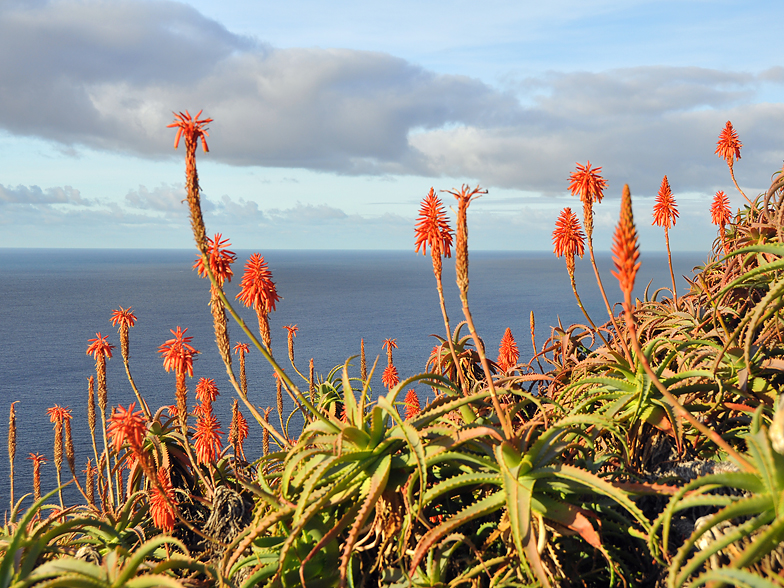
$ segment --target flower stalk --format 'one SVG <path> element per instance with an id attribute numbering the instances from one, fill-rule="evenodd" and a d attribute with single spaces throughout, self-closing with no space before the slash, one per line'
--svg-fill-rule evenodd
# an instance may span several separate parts
<path id="1" fill-rule="evenodd" d="M 662 395 L 673 408 L 677 416 L 686 420 L 696 429 L 724 450 L 737 465 L 748 472 L 755 472 L 753 466 L 723 439 L 720 435 L 697 420 L 662 383 L 651 367 L 639 343 L 631 298 L 637 271 L 640 267 L 636 228 L 633 219 L 631 196 L 628 184 L 623 188 L 620 219 L 614 234 L 612 252 L 616 270 L 611 273 L 617 278 L 624 297 L 623 302 L 624 315 L 633 349 L 647 375 Z"/>
<path id="2" fill-rule="evenodd" d="M 669 228 L 674 226 L 679 215 L 677 208 L 667 176 L 665 174 L 654 204 L 653 213 L 654 219 L 652 224 L 657 225 L 664 228 L 666 247 L 668 255 L 668 261 L 672 284 L 673 299 L 677 306 L 677 293 L 672 262 L 669 235 Z"/>
<path id="3" fill-rule="evenodd" d="M 731 121 L 727 121 L 718 138 L 715 154 L 725 160 L 728 166 L 734 185 L 748 203 L 750 207 L 753 207 L 753 203 L 740 188 L 736 180 L 734 173 L 734 161 L 741 159 L 740 151 L 742 146 L 736 131 L 734 129 Z"/>
<path id="4" fill-rule="evenodd" d="M 108 395 L 106 375 L 106 361 L 112 357 L 112 350 L 116 347 L 107 343 L 106 337 L 96 332 L 96 338 L 88 340 L 89 345 L 86 352 L 87 355 L 93 355 L 96 363 L 96 379 L 98 386 L 98 402 L 102 425 L 102 435 L 104 447 L 104 452 L 108 455 L 108 443 L 106 431 L 106 412 L 108 404 Z M 106 482 L 108 485 L 109 506 L 112 507 L 114 503 L 114 494 L 111 471 L 111 465 L 108 457 L 105 464 L 106 470 Z"/>
<path id="5" fill-rule="evenodd" d="M 493 382 L 492 375 L 483 344 L 477 333 L 468 302 L 469 279 L 468 274 L 468 241 L 467 210 L 471 202 L 482 195 L 487 194 L 487 190 L 482 189 L 478 186 L 473 189 L 464 184 L 459 191 L 453 190 L 448 192 L 454 196 L 458 202 L 456 240 L 456 282 L 459 290 L 463 313 L 481 362 L 488 388 L 490 392 L 493 405 L 505 436 L 510 441 L 513 437 L 513 431 L 507 414 L 502 408 Z"/>

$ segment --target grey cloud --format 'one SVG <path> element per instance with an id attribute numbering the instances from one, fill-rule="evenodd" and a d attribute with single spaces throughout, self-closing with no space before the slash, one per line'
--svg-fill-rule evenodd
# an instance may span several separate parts
<path id="1" fill-rule="evenodd" d="M 317 205 L 308 204 L 304 205 L 300 202 L 297 202 L 296 206 L 286 209 L 271 209 L 267 212 L 270 218 L 287 222 L 295 222 L 313 223 L 343 221 L 352 218 L 343 211 L 337 208 L 325 204 Z"/>
<path id="2" fill-rule="evenodd" d="M 763 84 L 784 84 L 784 70 L 776 66 L 758 74 L 691 67 L 640 67 L 597 72 L 553 73 L 523 80 L 503 91 L 465 76 L 436 74 L 388 54 L 341 49 L 275 49 L 257 41 L 236 35 L 186 5 L 159 0 L 139 1 L 60 0 L 56 2 L 8 3 L 0 6 L 0 129 L 55 140 L 67 147 L 82 145 L 158 158 L 172 155 L 173 130 L 167 128 L 173 109 L 202 109 L 213 119 L 207 157 L 227 164 L 303 168 L 349 174 L 411 174 L 465 178 L 488 185 L 555 194 L 563 193 L 576 160 L 601 165 L 611 187 L 607 194 L 619 194 L 622 183 L 629 182 L 635 192 L 654 194 L 665 172 L 676 190 L 708 190 L 727 185 L 723 163 L 713 155 L 716 138 L 726 119 L 732 119 L 744 143 L 743 160 L 735 167 L 740 180 L 752 189 L 780 166 L 784 105 L 753 102 Z M 127 196 L 129 206 L 167 212 L 176 210 L 172 195 L 135 191 Z M 274 212 L 282 219 L 299 214 L 341 219 L 317 208 Z M 207 200 L 217 213 L 232 215 L 231 206 L 243 204 Z"/>
<path id="3" fill-rule="evenodd" d="M 229 195 L 224 195 L 217 201 L 206 200 L 206 204 L 210 204 L 206 210 L 210 213 L 205 221 L 209 222 L 212 218 L 219 222 L 229 222 L 235 224 L 259 224 L 267 221 L 266 215 L 260 209 L 256 202 L 239 198 L 235 201 Z M 205 200 L 202 201 L 204 205 Z"/>
<path id="4" fill-rule="evenodd" d="M 726 72 L 694 67 L 676 67 L 648 66 L 646 67 L 628 68 L 596 73 L 591 72 L 559 73 L 546 76 L 538 83 L 545 86 L 546 94 L 537 99 L 540 108 L 547 113 L 569 113 L 573 116 L 582 115 L 593 117 L 652 116 L 656 117 L 668 112 L 676 112 L 707 107 L 722 107 L 752 97 L 756 81 L 754 76 L 748 73 Z"/>
<path id="5" fill-rule="evenodd" d="M 90 205 L 91 201 L 82 198 L 79 190 L 75 189 L 70 186 L 48 188 L 45 190 L 36 185 L 28 186 L 19 185 L 14 188 L 0 185 L 0 204 L 24 204 L 35 205 L 58 204 Z"/>
<path id="6" fill-rule="evenodd" d="M 451 122 L 498 123 L 514 114 L 517 100 L 466 77 L 438 75 L 394 57 L 379 53 L 334 49 L 275 49 L 233 34 L 184 5 L 169 2 L 120 0 L 113 2 L 64 0 L 31 6 L 9 5 L 0 8 L 0 109 L 0 126 L 14 133 L 44 137 L 68 144 L 80 144 L 156 157 L 171 153 L 172 131 L 165 128 L 173 109 L 203 109 L 216 120 L 210 143 L 216 158 L 232 164 L 303 167 L 351 173 L 375 172 L 380 163 L 401 171 L 416 166 L 406 137 L 412 128 L 434 129 Z"/>
<path id="7" fill-rule="evenodd" d="M 162 184 L 150 191 L 146 186 L 140 185 L 137 190 L 132 190 L 127 193 L 125 197 L 127 204 L 133 208 L 163 212 L 168 213 L 184 213 L 186 209 L 183 201 L 186 197 L 184 189 L 180 186 Z"/>

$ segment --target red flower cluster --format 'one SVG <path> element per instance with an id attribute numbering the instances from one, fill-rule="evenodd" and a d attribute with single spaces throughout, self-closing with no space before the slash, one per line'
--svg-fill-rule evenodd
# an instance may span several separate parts
<path id="1" fill-rule="evenodd" d="M 110 418 L 110 422 L 107 429 L 107 433 L 113 444 L 114 451 L 118 454 L 123 444 L 127 443 L 134 453 L 140 452 L 147 430 L 146 423 L 142 410 L 134 412 L 136 402 L 132 402 L 126 409 L 119 405 Z"/>
<path id="2" fill-rule="evenodd" d="M 159 347 L 159 353 L 164 354 L 163 366 L 167 372 L 173 370 L 179 375 L 186 374 L 191 378 L 193 375 L 193 359 L 199 352 L 189 344 L 192 340 L 192 336 L 184 336 L 188 329 L 182 330 L 178 325 L 176 330 L 169 330 L 176 337 L 167 341 Z"/>
<path id="3" fill-rule="evenodd" d="M 628 185 L 624 185 L 622 196 L 620 218 L 614 234 L 612 250 L 613 258 L 616 270 L 611 272 L 619 281 L 620 288 L 626 298 L 630 297 L 633 289 L 637 271 L 640 267 L 637 234 L 632 212 L 631 194 Z"/>
<path id="4" fill-rule="evenodd" d="M 117 310 L 113 310 L 111 316 L 111 321 L 113 326 L 119 326 L 120 329 L 134 327 L 137 319 L 130 307 L 126 309 L 120 306 Z"/>
<path id="5" fill-rule="evenodd" d="M 116 347 L 107 343 L 106 337 L 99 332 L 96 334 L 96 338 L 88 340 L 89 345 L 86 351 L 86 355 L 93 355 L 97 362 L 99 355 L 103 355 L 106 358 L 112 358 L 112 350 Z"/>
<path id="6" fill-rule="evenodd" d="M 399 383 L 400 381 L 397 370 L 395 366 L 390 363 L 385 369 L 382 375 L 382 383 L 386 388 L 391 389 Z"/>
<path id="7" fill-rule="evenodd" d="M 419 399 L 417 394 L 414 389 L 410 389 L 407 393 L 404 401 L 404 405 L 406 410 L 405 417 L 406 420 L 409 420 L 414 417 L 421 412 L 421 407 Z"/>
<path id="8" fill-rule="evenodd" d="M 558 257 L 565 256 L 573 258 L 576 255 L 582 257 L 584 253 L 584 246 L 585 236 L 581 229 L 577 216 L 572 212 L 571 208 L 567 207 L 560 214 L 556 222 L 555 229 L 552 236 L 554 244 L 554 252 Z"/>
<path id="9" fill-rule="evenodd" d="M 172 506 L 175 502 L 175 495 L 173 486 L 167 468 L 161 467 L 158 471 L 157 476 L 160 487 L 153 485 L 151 489 L 150 504 L 150 513 L 153 520 L 153 524 L 165 532 L 172 532 L 174 525 L 176 519 L 174 510 Z"/>
<path id="10" fill-rule="evenodd" d="M 734 160 L 741 158 L 740 152 L 742 144 L 730 121 L 727 121 L 725 127 L 720 133 L 715 153 L 726 161 L 729 166 L 733 166 Z"/>
<path id="11" fill-rule="evenodd" d="M 197 385 L 195 391 L 197 400 L 203 403 L 213 403 L 219 394 L 219 391 L 214 379 L 201 377 Z"/>
<path id="12" fill-rule="evenodd" d="M 216 455 L 220 453 L 222 446 L 220 435 L 224 433 L 219 430 L 220 424 L 212 412 L 211 407 L 209 409 L 200 411 L 195 429 L 194 438 L 194 447 L 196 451 L 197 459 L 199 463 L 208 464 L 214 462 Z M 207 408 L 206 404 L 203 408 Z"/>
<path id="13" fill-rule="evenodd" d="M 420 206 L 420 211 L 415 228 L 415 250 L 417 254 L 422 248 L 422 254 L 426 255 L 428 246 L 440 255 L 450 257 L 453 238 L 452 231 L 448 223 L 442 201 L 436 196 L 432 187 Z"/>
<path id="14" fill-rule="evenodd" d="M 585 166 L 577 163 L 577 171 L 571 173 L 569 178 L 570 182 L 569 187 L 571 194 L 579 196 L 581 200 L 584 204 L 596 202 L 600 203 L 603 198 L 603 191 L 606 187 L 607 183 L 599 173 L 602 168 L 600 167 L 592 168 L 589 160 Z"/>
<path id="15" fill-rule="evenodd" d="M 171 128 L 177 127 L 177 131 L 174 143 L 174 148 L 177 149 L 181 137 L 185 137 L 187 146 L 188 142 L 192 141 L 196 142 L 201 138 L 204 152 L 209 152 L 205 137 L 209 136 L 206 125 L 213 121 L 211 118 L 199 119 L 199 115 L 204 111 L 200 110 L 195 117 L 192 117 L 186 109 L 185 113 L 174 113 L 175 121 L 166 127 Z"/>
<path id="16" fill-rule="evenodd" d="M 519 357 L 519 350 L 509 327 L 505 331 L 500 343 L 498 358 L 496 362 L 501 369 L 506 372 L 516 367 Z"/>
<path id="17" fill-rule="evenodd" d="M 667 176 L 665 175 L 656 198 L 653 210 L 654 218 L 652 225 L 657 225 L 668 229 L 674 226 L 679 215 Z"/>
<path id="18" fill-rule="evenodd" d="M 247 307 L 252 307 L 257 311 L 262 310 L 265 314 L 275 310 L 275 305 L 280 299 L 277 293 L 275 284 L 272 280 L 272 275 L 263 257 L 255 252 L 246 263 L 244 273 L 240 283 L 241 289 L 236 297 Z"/>
<path id="19" fill-rule="evenodd" d="M 713 224 L 723 227 L 731 221 L 731 211 L 729 198 L 727 196 L 723 191 L 717 191 L 714 198 L 710 211 L 711 215 L 711 220 Z"/>
<path id="20" fill-rule="evenodd" d="M 221 234 L 217 233 L 213 239 L 207 237 L 207 243 L 209 254 L 209 260 L 210 268 L 218 283 L 222 287 L 225 282 L 230 282 L 233 275 L 231 265 L 236 259 L 235 253 L 227 249 L 231 244 L 228 239 L 223 239 Z M 192 267 L 197 270 L 199 277 L 207 277 L 207 273 L 204 264 L 203 259 L 199 256 Z"/>

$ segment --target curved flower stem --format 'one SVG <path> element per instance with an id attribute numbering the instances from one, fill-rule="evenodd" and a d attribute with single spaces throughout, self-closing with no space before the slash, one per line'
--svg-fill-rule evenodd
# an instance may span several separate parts
<path id="1" fill-rule="evenodd" d="M 148 421 L 152 421 L 152 416 L 147 404 L 142 397 L 139 391 L 131 374 L 129 365 L 129 361 L 127 357 L 123 356 L 123 361 L 128 380 L 139 402 L 145 416 Z"/>
<path id="2" fill-rule="evenodd" d="M 588 242 L 589 254 L 592 266 L 594 270 L 596 280 L 598 285 L 609 316 L 615 330 L 617 337 L 617 339 L 620 343 L 626 357 L 630 364 L 632 363 L 631 353 L 625 340 L 622 336 L 615 316 L 609 303 L 598 268 L 596 263 L 592 241 L 592 236 L 588 235 Z"/>
<path id="3" fill-rule="evenodd" d="M 677 299 L 676 282 L 674 276 L 670 245 L 668 227 L 666 226 L 664 227 L 665 235 L 665 239 L 668 256 L 669 267 L 672 283 L 673 301 L 677 310 Z"/>
<path id="4" fill-rule="evenodd" d="M 593 330 L 607 347 L 609 348 L 609 345 L 607 341 L 596 326 L 585 309 L 580 297 L 577 291 L 574 273 L 571 269 L 568 273 L 569 273 L 571 285 L 577 302 L 584 315 L 588 321 L 590 325 Z"/>
<path id="5" fill-rule="evenodd" d="M 502 408 L 495 389 L 491 373 L 482 342 L 478 336 L 474 325 L 467 298 L 461 295 L 462 309 L 477 350 L 485 375 L 493 404 L 506 439 L 511 441 L 514 437 L 511 425 L 506 413 Z"/>
<path id="6" fill-rule="evenodd" d="M 452 338 L 451 328 L 445 304 L 441 274 L 434 272 L 436 278 L 438 295 L 446 332 L 446 336 L 449 346 L 451 355 L 459 378 L 462 391 L 464 395 L 468 395 L 468 386 L 462 369 L 459 363 Z"/>
<path id="7" fill-rule="evenodd" d="M 56 476 L 58 488 L 58 492 L 61 511 L 65 509 L 62 491 L 62 485 L 60 468 L 56 467 Z"/>
<path id="8" fill-rule="evenodd" d="M 217 294 L 227 310 L 254 345 L 262 354 L 288 388 L 310 412 L 320 420 L 332 427 L 334 426 L 301 392 L 283 369 L 279 365 L 266 348 L 248 327 L 229 302 L 222 288 L 217 287 L 217 281 L 210 267 L 207 252 L 201 252 L 208 278 L 217 288 Z M 230 365 L 226 365 L 227 374 L 236 392 L 259 424 L 270 432 L 280 446 L 285 447 L 289 445 L 286 439 L 273 426 L 266 422 L 256 408 L 243 393 Z"/>
<path id="9" fill-rule="evenodd" d="M 106 482 L 108 486 L 108 490 L 107 494 L 109 498 L 109 505 L 114 508 L 114 491 L 112 479 L 112 471 L 108 447 L 109 447 L 106 429 L 106 418 L 105 411 L 101 406 L 100 409 L 102 425 L 102 434 L 104 445 L 104 453 L 106 456 Z"/>
<path id="10" fill-rule="evenodd" d="M 183 436 L 183 445 L 193 468 L 197 476 L 201 481 L 206 491 L 207 498 L 211 499 L 213 495 L 214 485 L 211 485 L 201 470 L 200 465 L 194 453 L 188 438 L 188 428 L 187 421 L 180 421 L 180 431 Z"/>
<path id="11" fill-rule="evenodd" d="M 734 184 L 736 188 L 746 200 L 751 207 L 753 207 L 753 203 L 751 201 L 741 189 L 738 184 L 735 177 L 734 172 L 733 165 L 732 163 L 728 163 L 729 170 Z"/>
<path id="12" fill-rule="evenodd" d="M 648 376 L 657 388 L 674 409 L 676 414 L 687 420 L 690 424 L 718 446 L 722 448 L 737 465 L 748 472 L 756 472 L 755 468 L 733 448 L 715 431 L 710 429 L 700 422 L 672 395 L 655 374 L 642 350 L 637 338 L 636 325 L 631 309 L 631 296 L 626 292 L 624 302 L 624 315 L 633 349 Z"/>

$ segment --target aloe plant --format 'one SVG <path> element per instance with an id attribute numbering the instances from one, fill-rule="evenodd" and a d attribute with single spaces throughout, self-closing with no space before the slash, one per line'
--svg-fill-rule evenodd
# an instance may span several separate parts
<path id="1" fill-rule="evenodd" d="M 763 411 L 761 407 L 756 411 L 747 439 L 749 450 L 747 457 L 755 469 L 750 472 L 730 471 L 700 477 L 686 485 L 674 496 L 653 526 L 654 533 L 661 531 L 663 545 L 668 545 L 674 514 L 698 506 L 715 506 L 718 511 L 702 520 L 670 561 L 669 588 L 683 586 L 706 565 L 713 569 L 719 555 L 728 560 L 728 567 L 732 569 L 746 569 L 769 576 L 779 564 L 769 561 L 771 552 L 781 549 L 780 545 L 784 539 L 784 515 L 781 498 L 784 494 L 784 456 L 773 450 L 768 433 L 763 423 Z M 710 494 L 716 488 L 735 488 L 737 493 Z M 707 577 L 717 579 L 723 574 L 717 575 Z M 702 544 L 695 552 L 695 545 Z"/>

